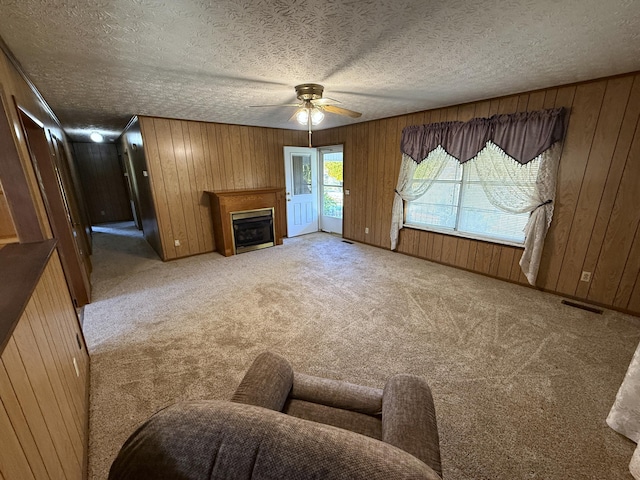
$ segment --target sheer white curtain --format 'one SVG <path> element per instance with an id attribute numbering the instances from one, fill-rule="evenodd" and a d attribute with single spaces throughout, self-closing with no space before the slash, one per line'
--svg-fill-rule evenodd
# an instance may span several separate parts
<path id="1" fill-rule="evenodd" d="M 548 149 L 533 160 L 523 165 L 517 162 L 492 142 L 488 142 L 485 148 L 474 158 L 468 162 L 472 177 L 479 180 L 490 202 L 496 207 L 506 212 L 515 213 L 531 212 L 525 231 L 525 247 L 520 263 L 523 272 L 531 285 L 535 285 L 545 238 L 552 219 L 555 196 L 557 172 L 560 149 L 559 143 Z"/>
<path id="2" fill-rule="evenodd" d="M 624 435 L 637 443 L 640 443 L 640 344 L 638 347 L 630 364 L 624 380 L 618 392 L 614 403 L 607 418 L 607 422 L 611 428 Z M 635 479 L 640 480 L 640 446 L 635 449 L 629 468 Z"/>
<path id="3" fill-rule="evenodd" d="M 403 226 L 404 220 L 404 201 L 412 201 L 424 194 L 439 176 L 447 162 L 451 159 L 455 160 L 440 146 L 429 153 L 427 157 L 418 164 L 408 155 L 403 153 L 402 158 L 399 176 L 395 192 L 394 201 L 392 209 L 392 219 L 390 235 L 391 241 L 391 249 L 394 250 L 397 246 L 399 231 Z"/>

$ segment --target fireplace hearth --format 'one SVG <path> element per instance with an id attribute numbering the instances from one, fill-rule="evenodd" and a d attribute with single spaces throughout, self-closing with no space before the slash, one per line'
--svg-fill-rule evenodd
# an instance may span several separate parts
<path id="1" fill-rule="evenodd" d="M 275 246 L 274 213 L 274 208 L 265 208 L 261 209 L 237 212 L 230 212 L 231 217 L 234 253 L 241 253 L 273 246 Z"/>

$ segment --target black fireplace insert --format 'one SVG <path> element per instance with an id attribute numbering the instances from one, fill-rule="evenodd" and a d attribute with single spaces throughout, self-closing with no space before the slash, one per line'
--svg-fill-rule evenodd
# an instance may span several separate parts
<path id="1" fill-rule="evenodd" d="M 265 208 L 256 210 L 237 212 L 232 212 L 231 217 L 234 249 L 236 254 L 268 247 L 275 245 L 274 217 L 274 208 Z"/>

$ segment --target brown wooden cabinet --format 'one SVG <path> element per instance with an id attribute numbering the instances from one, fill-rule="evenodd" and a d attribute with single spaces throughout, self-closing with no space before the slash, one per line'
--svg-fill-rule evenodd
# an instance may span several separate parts
<path id="1" fill-rule="evenodd" d="M 210 196 L 212 218 L 216 250 L 224 256 L 230 256 L 234 254 L 231 218 L 230 213 L 235 212 L 265 208 L 274 208 L 275 238 L 276 245 L 281 245 L 286 232 L 285 219 L 285 188 L 270 188 L 250 189 L 246 190 L 210 191 L 205 192 Z"/>

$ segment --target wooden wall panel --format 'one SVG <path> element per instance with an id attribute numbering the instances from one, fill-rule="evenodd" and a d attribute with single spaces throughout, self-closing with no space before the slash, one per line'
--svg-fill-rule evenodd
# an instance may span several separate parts
<path id="1" fill-rule="evenodd" d="M 273 187 L 284 187 L 284 167 L 283 146 L 288 145 L 300 146 L 306 144 L 306 132 L 222 124 L 175 120 L 147 117 L 139 117 L 145 148 L 145 154 L 156 213 L 159 235 L 163 252 L 162 259 L 167 260 L 213 251 L 215 247 L 208 196 L 204 195 L 205 190 L 230 190 Z M 286 212 L 278 212 L 282 221 L 286 225 Z"/>
<path id="2" fill-rule="evenodd" d="M 606 82 L 595 82 L 577 86 L 571 109 L 570 127 L 566 135 L 558 173 L 558 186 L 554 212 L 555 221 L 549 231 L 549 235 L 553 241 L 549 248 L 545 248 L 545 256 L 541 265 L 540 285 L 550 290 L 557 291 L 559 279 L 572 225 L 578 204 L 578 199 L 584 179 L 587 162 L 590 155 L 593 140 L 606 88 Z"/>
<path id="3" fill-rule="evenodd" d="M 10 421 L 13 429 L 29 459 L 30 469 L 37 478 L 49 478 L 48 470 L 55 477 L 62 478 L 64 474 L 52 442 L 43 441 L 49 437 L 44 420 L 40 412 L 37 416 L 29 415 L 27 400 L 23 398 L 21 402 L 12 386 L 4 366 L 0 370 L 0 390 L 2 394 L 2 401 L 6 407 L 7 412 L 11 412 Z"/>
<path id="4" fill-rule="evenodd" d="M 636 304 L 640 303 L 640 299 L 637 296 L 640 289 L 639 281 L 640 275 L 640 226 L 635 232 L 635 238 L 628 257 L 614 300 L 614 305 L 619 308 L 623 308 L 633 300 Z M 634 310 L 633 308 L 629 307 L 629 309 Z"/>
<path id="5" fill-rule="evenodd" d="M 123 172 L 119 159 L 116 145 L 107 143 L 73 143 L 72 145 L 91 222 L 93 225 L 102 223 L 132 220 L 132 215 Z"/>
<path id="6" fill-rule="evenodd" d="M 11 243 L 18 241 L 15 225 L 14 225 L 7 201 L 0 183 L 0 244 Z"/>
<path id="7" fill-rule="evenodd" d="M 554 219 L 548 232 L 542 257 L 538 277 L 538 284 L 549 290 L 554 291 L 556 286 L 566 241 L 573 216 L 572 211 L 576 204 L 572 204 L 572 199 L 577 199 L 578 191 L 582 175 L 579 171 L 584 168 L 584 161 L 587 157 L 588 149 L 585 153 L 585 141 L 590 145 L 590 140 L 583 134 L 586 128 L 595 129 L 595 120 L 593 112 L 585 112 L 582 104 L 589 101 L 589 97 L 585 95 L 574 104 L 574 99 L 576 95 L 576 86 L 571 86 L 558 89 L 555 100 L 555 107 L 564 107 L 570 109 L 569 129 L 566 133 L 558 173 L 558 181 L 554 212 Z M 602 89 L 603 85 L 595 85 L 596 88 Z M 593 90 L 594 85 L 586 85 Z"/>
<path id="8" fill-rule="evenodd" d="M 0 402 L 0 430 L 3 434 L 2 441 L 2 448 L 0 448 L 0 471 L 5 473 L 2 475 L 9 478 L 32 479 L 36 480 L 34 476 L 26 456 L 15 431 L 13 429 L 8 414 Z"/>
<path id="9" fill-rule="evenodd" d="M 591 300 L 607 304 L 614 303 L 617 290 L 631 288 L 631 281 L 633 274 L 625 276 L 629 281 L 629 286 L 621 285 L 624 270 L 628 262 L 637 263 L 637 259 L 631 257 L 632 247 L 640 221 L 640 209 L 636 206 L 640 205 L 640 123 L 636 129 L 635 135 L 610 216 L 609 224 L 602 245 L 588 297 Z"/>
<path id="10" fill-rule="evenodd" d="M 614 153 L 611 160 L 597 214 L 583 266 L 583 270 L 592 272 L 595 270 L 609 223 L 611 214 L 623 173 L 640 114 L 640 79 L 635 77 L 628 103 L 617 139 Z M 576 295 L 584 299 L 588 294 L 590 283 L 581 282 L 577 289 Z M 621 308 L 629 301 L 628 296 L 625 301 L 615 305 Z M 624 284 L 628 286 L 632 279 L 628 279 Z"/>
<path id="11" fill-rule="evenodd" d="M 12 95 L 18 104 L 44 123 L 45 129 L 50 129 L 53 135 L 64 138 L 64 134 L 52 113 L 44 101 L 35 94 L 28 84 L 16 69 L 4 51 L 0 50 L 0 93 L 6 108 L 4 113 L 0 107 L 0 115 L 6 115 L 11 132 L 22 132 L 22 127 L 17 110 L 13 108 Z M 38 219 L 40 229 L 43 236 L 31 242 L 53 237 L 46 211 L 27 145 L 23 139 L 14 138 L 15 148 L 21 164 L 26 185 L 29 191 L 29 196 Z M 19 198 L 22 208 L 26 208 L 27 198 Z M 3 151 L 2 156 L 4 161 L 9 152 Z M 2 178 L 3 181 L 8 182 L 14 179 Z"/>
<path id="12" fill-rule="evenodd" d="M 556 203 L 553 222 L 546 239 L 538 282 L 540 288 L 582 300 L 640 314 L 640 232 L 640 196 L 640 133 L 638 129 L 640 113 L 640 76 L 636 73 L 461 105 L 341 127 L 314 133 L 314 144 L 318 146 L 344 142 L 345 188 L 351 191 L 345 202 L 344 237 L 385 248 L 389 247 L 389 233 L 393 195 L 400 163 L 399 140 L 402 128 L 407 125 L 490 116 L 494 114 L 537 110 L 543 108 L 565 107 L 569 110 L 568 127 L 560 161 Z M 527 284 L 518 264 L 523 249 L 414 229 L 403 229 L 400 233 L 398 251 L 518 283 Z M 581 271 L 592 272 L 592 282 L 580 282 Z"/>
<path id="13" fill-rule="evenodd" d="M 0 471 L 5 478 L 55 478 L 82 479 L 86 470 L 86 453 L 88 425 L 88 391 L 89 359 L 69 293 L 64 289 L 65 281 L 58 254 L 54 252 L 26 308 L 0 358 L 0 453 Z M 78 368 L 77 374 L 74 361 Z"/>
<path id="14" fill-rule="evenodd" d="M 159 219 L 156 213 L 155 202 L 149 179 L 145 153 L 147 148 L 158 148 L 152 141 L 147 146 L 143 141 L 141 127 L 138 117 L 134 117 L 129 123 L 118 141 L 118 146 L 129 178 L 132 206 L 136 211 L 138 216 L 137 226 L 143 230 L 144 237 L 161 258 L 162 256 L 163 246 L 161 242 L 159 231 Z"/>
<path id="15" fill-rule="evenodd" d="M 88 439 L 88 402 L 89 360 L 80 327 L 57 252 L 53 252 L 27 307 L 0 355 L 0 479 L 49 478 L 82 479 L 86 470 Z M 16 105 L 43 123 L 46 139 L 54 149 L 62 181 L 74 175 L 72 162 L 60 163 L 69 160 L 69 144 L 54 114 L 36 89 L 12 62 L 0 38 L 0 94 L 2 106 L 0 116 L 9 133 L 0 152 L 1 180 L 4 185 L 20 185 L 20 190 L 5 191 L 12 211 L 17 218 L 14 223 L 20 241 L 28 243 L 52 237 L 50 223 L 26 141 Z M 74 220 L 83 229 L 76 232 L 80 235 L 89 230 L 84 212 L 80 218 Z M 74 188 L 65 190 L 66 197 L 77 196 L 77 206 L 82 207 L 83 201 Z M 78 366 L 78 376 L 73 363 L 74 358 Z"/>
<path id="16" fill-rule="evenodd" d="M 567 248 L 561 266 L 556 290 L 561 293 L 575 295 L 579 282 L 592 232 L 609 171 L 629 95 L 633 81 L 633 77 L 615 78 L 607 83 L 605 94 L 600 110 L 584 175 L 567 242 Z"/>

